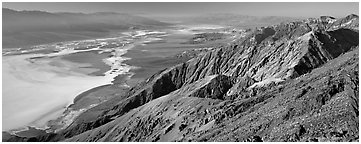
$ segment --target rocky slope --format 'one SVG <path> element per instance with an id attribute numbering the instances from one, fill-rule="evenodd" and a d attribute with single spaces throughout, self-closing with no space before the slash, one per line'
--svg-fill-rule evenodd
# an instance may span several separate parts
<path id="1" fill-rule="evenodd" d="M 67 141 L 353 141 L 358 140 L 358 48 L 330 62 L 326 65 L 298 78 L 277 85 L 256 89 L 257 95 L 246 98 L 239 98 L 233 101 L 220 99 L 225 93 L 229 79 L 220 80 L 220 75 L 209 76 L 181 88 L 167 95 L 163 96 L 135 109 L 107 124 L 95 129 L 66 140 Z M 210 98 L 199 98 L 200 94 L 206 97 L 210 95 L 215 96 Z M 213 87 L 207 94 L 207 87 Z M 246 91 L 243 95 L 250 95 Z"/>
<path id="2" fill-rule="evenodd" d="M 111 99 L 82 113 L 65 129 L 57 133 L 43 135 L 29 139 L 23 139 L 14 137 L 8 140 L 37 141 L 182 141 L 358 141 L 358 16 L 351 15 L 344 18 L 336 19 L 329 17 L 284 23 L 253 30 L 243 37 L 231 43 L 201 54 L 186 62 L 161 71 L 130 89 L 128 93 Z"/>

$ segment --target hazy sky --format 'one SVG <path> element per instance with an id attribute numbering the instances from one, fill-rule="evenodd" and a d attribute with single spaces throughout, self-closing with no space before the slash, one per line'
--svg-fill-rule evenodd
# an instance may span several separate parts
<path id="1" fill-rule="evenodd" d="M 296 3 L 274 2 L 273 3 L 267 2 L 256 2 L 252 3 L 248 2 L 224 2 L 226 3 L 214 2 L 203 3 L 199 2 L 198 3 L 182 2 L 170 2 L 166 3 L 154 2 L 143 3 L 139 2 L 135 3 L 127 3 L 121 2 L 117 3 L 103 2 L 105 3 L 97 2 L 80 2 L 74 3 L 70 2 L 66 3 L 44 2 L 24 3 L 14 2 L 16 3 L 3 2 L 3 7 L 19 10 L 38 10 L 52 12 L 81 12 L 85 13 L 100 12 L 113 12 L 138 13 L 157 15 L 186 15 L 210 13 L 234 13 L 246 15 L 265 16 L 283 16 L 306 17 L 317 17 L 321 15 L 328 15 L 338 17 L 342 17 L 352 13 L 359 15 L 359 3 L 355 2 L 327 2 L 329 3 L 321 2 L 316 3 L 312 2 L 301 2 Z"/>

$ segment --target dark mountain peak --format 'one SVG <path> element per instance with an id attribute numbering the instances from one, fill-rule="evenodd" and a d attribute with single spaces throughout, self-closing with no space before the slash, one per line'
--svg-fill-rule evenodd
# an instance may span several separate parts
<path id="1" fill-rule="evenodd" d="M 331 16 L 320 16 L 321 19 L 337 19 Z"/>
<path id="2" fill-rule="evenodd" d="M 320 16 L 321 21 L 323 22 L 330 23 L 335 21 L 337 19 L 331 16 Z"/>
<path id="3" fill-rule="evenodd" d="M 347 16 L 346 15 L 346 19 L 348 19 L 359 18 L 359 16 L 355 14 L 351 14 Z"/>

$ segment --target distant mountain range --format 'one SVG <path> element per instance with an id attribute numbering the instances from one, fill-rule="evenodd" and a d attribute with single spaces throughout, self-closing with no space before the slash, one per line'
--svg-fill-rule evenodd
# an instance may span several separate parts
<path id="1" fill-rule="evenodd" d="M 288 22 L 297 20 L 301 20 L 301 18 L 290 17 L 274 16 L 252 16 L 239 14 L 229 13 L 215 13 L 213 14 L 205 14 L 189 16 L 167 17 L 154 17 L 152 18 L 157 19 L 163 21 L 174 22 L 188 24 L 208 24 L 223 25 L 240 27 L 249 28 L 259 27 L 272 25 L 281 23 L 282 22 Z"/>
<path id="2" fill-rule="evenodd" d="M 118 30 L 126 30 L 130 28 L 149 28 L 169 25 L 169 24 L 143 17 L 124 13 L 104 12 L 87 14 L 81 13 L 52 13 L 41 11 L 17 11 L 3 7 L 3 47 L 15 47 L 32 45 L 69 40 L 84 39 L 94 37 L 100 37 L 109 34 L 109 32 Z"/>

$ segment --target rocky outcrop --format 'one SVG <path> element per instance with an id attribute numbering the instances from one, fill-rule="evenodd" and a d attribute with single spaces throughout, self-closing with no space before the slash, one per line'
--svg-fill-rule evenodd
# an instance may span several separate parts
<path id="1" fill-rule="evenodd" d="M 349 29 L 357 31 L 359 30 L 359 16 L 354 14 L 353 14 L 346 16 L 346 17 L 335 20 L 331 22 L 327 25 L 327 29 L 330 30 L 334 30 L 342 28 Z"/>
<path id="2" fill-rule="evenodd" d="M 233 83 L 234 83 L 232 78 L 227 76 L 221 75 L 211 75 L 213 76 L 208 76 L 203 79 L 206 79 L 198 83 L 207 83 L 200 86 L 192 86 L 195 84 L 190 84 L 190 86 L 185 86 L 185 88 L 180 89 L 181 93 L 188 93 L 187 96 L 191 97 L 208 98 L 224 100 L 226 92 L 232 87 Z M 196 83 L 196 84 L 200 85 L 197 83 Z M 210 81 L 208 80 L 211 79 Z"/>
<path id="3" fill-rule="evenodd" d="M 237 100 L 224 107 L 221 113 L 227 116 L 215 127 L 207 131 L 193 134 L 182 141 L 246 141 L 251 137 L 258 136 L 264 141 L 358 141 L 358 122 L 359 118 L 358 113 L 359 90 L 358 85 L 358 47 L 357 49 L 343 55 L 329 62 L 325 65 L 312 71 L 312 72 L 295 79 L 284 82 L 276 86 L 265 89 L 258 89 L 255 97 L 241 100 Z"/>
<path id="4" fill-rule="evenodd" d="M 306 55 L 301 58 L 299 64 L 294 67 L 295 71 L 293 76 L 297 75 L 301 75 L 321 65 L 334 58 L 335 58 L 341 54 L 346 52 L 357 45 L 358 45 L 358 33 L 352 31 L 348 29 L 338 29 L 338 30 L 327 32 L 318 32 L 309 34 L 312 38 L 308 39 L 309 45 Z"/>
<path id="5" fill-rule="evenodd" d="M 246 89 L 251 86 L 255 83 L 257 82 L 251 78 L 252 77 L 246 76 L 244 77 L 243 77 L 237 80 L 237 81 L 227 93 L 227 99 L 231 100 L 235 98 L 234 96 L 238 96 L 236 95 L 240 93 L 239 92 L 249 91 Z"/>

